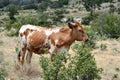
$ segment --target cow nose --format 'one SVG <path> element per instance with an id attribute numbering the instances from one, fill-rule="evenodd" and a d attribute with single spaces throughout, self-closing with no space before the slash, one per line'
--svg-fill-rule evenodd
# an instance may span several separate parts
<path id="1" fill-rule="evenodd" d="M 86 43 L 90 41 L 89 38 L 85 40 Z"/>

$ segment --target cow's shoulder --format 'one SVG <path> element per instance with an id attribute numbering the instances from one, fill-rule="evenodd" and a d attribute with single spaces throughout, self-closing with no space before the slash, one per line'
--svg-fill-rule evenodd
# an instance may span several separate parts
<path id="1" fill-rule="evenodd" d="M 71 31 L 69 28 L 62 28 L 61 27 L 60 32 L 65 33 L 67 33 Z"/>

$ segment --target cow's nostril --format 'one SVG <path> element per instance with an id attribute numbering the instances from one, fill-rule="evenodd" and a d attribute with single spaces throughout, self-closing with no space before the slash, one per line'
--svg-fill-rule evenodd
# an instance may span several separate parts
<path id="1" fill-rule="evenodd" d="M 85 42 L 89 42 L 89 39 L 86 39 Z"/>

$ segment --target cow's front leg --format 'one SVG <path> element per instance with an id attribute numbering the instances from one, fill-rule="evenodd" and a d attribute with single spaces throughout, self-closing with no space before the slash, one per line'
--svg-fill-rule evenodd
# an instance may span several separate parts
<path id="1" fill-rule="evenodd" d="M 32 51 L 28 50 L 28 52 L 26 58 L 27 63 L 30 64 L 31 63 Z"/>
<path id="2" fill-rule="evenodd" d="M 18 61 L 22 66 L 24 62 L 24 59 L 26 51 L 26 46 L 24 44 L 23 46 L 20 50 L 18 54 Z"/>
<path id="3" fill-rule="evenodd" d="M 51 59 L 52 61 L 55 54 L 57 51 L 57 47 L 52 45 L 51 46 L 49 50 L 50 55 Z"/>

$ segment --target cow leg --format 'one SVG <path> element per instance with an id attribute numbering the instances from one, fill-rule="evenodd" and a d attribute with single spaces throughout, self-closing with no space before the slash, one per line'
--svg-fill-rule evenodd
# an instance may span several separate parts
<path id="1" fill-rule="evenodd" d="M 26 51 L 26 45 L 24 45 L 21 49 L 18 54 L 18 62 L 23 65 L 24 61 L 24 59 Z"/>
<path id="2" fill-rule="evenodd" d="M 51 60 L 52 62 L 55 54 L 50 54 Z"/>
<path id="3" fill-rule="evenodd" d="M 26 58 L 27 63 L 30 64 L 31 63 L 32 51 L 28 50 L 28 52 Z"/>
<path id="4" fill-rule="evenodd" d="M 57 53 L 57 49 L 56 46 L 54 46 L 52 45 L 49 50 L 51 59 L 53 62 L 53 58 L 55 54 L 56 51 Z"/>

